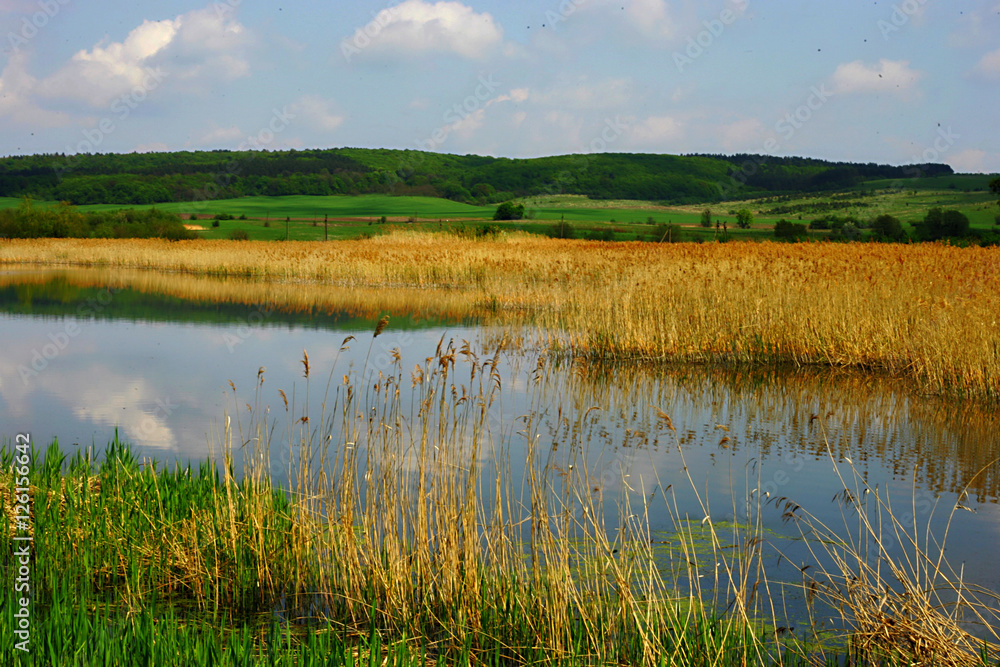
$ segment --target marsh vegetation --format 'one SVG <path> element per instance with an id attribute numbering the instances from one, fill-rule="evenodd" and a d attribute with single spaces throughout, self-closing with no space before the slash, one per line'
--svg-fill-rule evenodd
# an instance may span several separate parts
<path id="1" fill-rule="evenodd" d="M 41 639 L 26 664 L 71 664 L 129 660 L 156 664 L 168 659 L 217 664 L 790 664 L 917 660 L 946 664 L 987 664 L 997 660 L 995 599 L 949 568 L 942 543 L 901 516 L 887 490 L 870 486 L 820 428 L 813 443 L 841 477 L 841 522 L 826 522 L 788 497 L 766 492 L 760 468 L 749 466 L 722 507 L 686 472 L 680 485 L 658 480 L 656 468 L 637 476 L 622 468 L 616 485 L 608 485 L 602 445 L 592 442 L 602 408 L 572 400 L 559 410 L 559 450 L 550 447 L 546 405 L 567 392 L 545 356 L 526 366 L 528 410 L 514 416 L 505 405 L 502 345 L 481 350 L 442 339 L 435 353 L 409 372 L 398 362 L 385 370 L 334 363 L 319 376 L 306 353 L 299 361 L 307 392 L 323 392 L 319 415 L 289 400 L 271 415 L 263 399 L 267 371 L 257 373 L 254 404 L 228 416 L 213 445 L 222 462 L 172 468 L 140 458 L 116 440 L 99 456 L 83 449 L 70 457 L 56 445 L 33 453 L 34 607 Z M 683 440 L 670 415 L 653 405 L 646 437 L 685 464 Z M 12 478 L 3 475 L 4 538 L 14 533 Z M 388 325 L 384 317 L 371 336 L 343 340 L 365 354 Z M 779 569 L 789 543 L 811 560 Z M 273 475 L 274 449 L 288 459 L 288 476 Z M 767 527 L 769 514 L 784 517 L 782 535 Z M 960 502 L 939 509 L 946 515 L 960 511 Z M 5 449 L 3 468 L 11 469 L 11 449 Z M 668 517 L 666 524 L 651 525 L 654 514 Z"/>

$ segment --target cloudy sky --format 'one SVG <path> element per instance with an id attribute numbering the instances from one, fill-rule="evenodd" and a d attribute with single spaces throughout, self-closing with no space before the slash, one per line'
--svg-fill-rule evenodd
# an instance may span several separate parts
<path id="1" fill-rule="evenodd" d="M 523 157 L 582 152 L 730 153 L 748 152 L 898 164 L 924 160 L 946 162 L 960 171 L 1000 172 L 1000 0 L 703 0 L 493 0 L 356 2 L 305 0 L 160 0 L 153 2 L 61 0 L 0 0 L 0 155 L 52 152 L 117 152 L 237 148 L 386 147 Z"/>

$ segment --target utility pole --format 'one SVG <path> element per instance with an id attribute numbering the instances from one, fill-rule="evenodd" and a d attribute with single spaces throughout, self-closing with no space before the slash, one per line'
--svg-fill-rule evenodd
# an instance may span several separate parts
<path id="1" fill-rule="evenodd" d="M 324 241 L 328 241 L 328 214 L 324 214 Z"/>
<path id="2" fill-rule="evenodd" d="M 288 241 L 289 239 L 289 228 L 290 216 L 286 216 L 286 239 L 284 240 Z"/>

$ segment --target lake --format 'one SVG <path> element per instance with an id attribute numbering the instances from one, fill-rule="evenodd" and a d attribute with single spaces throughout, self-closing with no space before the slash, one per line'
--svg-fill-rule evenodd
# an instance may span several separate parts
<path id="1" fill-rule="evenodd" d="M 401 292 L 391 295 L 310 285 L 273 285 L 181 275 L 87 269 L 7 267 L 0 270 L 0 418 L 7 443 L 18 433 L 29 433 L 38 445 L 57 438 L 65 449 L 93 447 L 98 454 L 116 432 L 142 455 L 166 462 L 219 459 L 227 414 L 238 427 L 266 413 L 274 426 L 270 471 L 278 483 L 287 482 L 290 426 L 307 413 L 317 423 L 328 389 L 350 374 L 372 381 L 398 373 L 404 414 L 414 406 L 407 393 L 412 371 L 442 348 L 456 352 L 455 391 L 473 390 L 467 359 L 497 358 L 498 382 L 488 419 L 491 439 L 505 446 L 510 459 L 508 473 L 481 451 L 484 476 L 507 474 L 523 479 L 528 442 L 547 470 L 564 475 L 582 467 L 610 527 L 622 519 L 623 499 L 647 513 L 652 539 L 667 542 L 677 513 L 697 524 L 740 525 L 748 520 L 747 498 L 765 498 L 759 514 L 765 530 L 782 554 L 769 557 L 778 576 L 791 580 L 810 559 L 796 527 L 795 504 L 829 525 L 845 524 L 841 494 L 860 480 L 890 499 L 903 525 L 921 535 L 928 523 L 939 537 L 949 528 L 946 556 L 967 581 L 1000 590 L 995 554 L 1000 552 L 1000 418 L 990 404 L 919 395 L 897 379 L 833 369 L 749 369 L 640 363 L 607 365 L 553 357 L 527 343 L 517 345 L 511 329 L 440 295 Z M 381 315 L 391 316 L 384 333 L 372 338 Z M 308 355 L 310 378 L 304 378 L 304 352 Z"/>

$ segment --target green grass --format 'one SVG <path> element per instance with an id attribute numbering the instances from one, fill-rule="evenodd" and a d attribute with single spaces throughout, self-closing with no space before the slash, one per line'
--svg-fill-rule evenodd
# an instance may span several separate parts
<path id="1" fill-rule="evenodd" d="M 873 181 L 852 192 L 804 195 L 787 201 L 760 200 L 714 203 L 681 207 L 665 207 L 655 202 L 592 200 L 580 195 L 545 196 L 525 199 L 530 220 L 499 223 L 499 228 L 543 233 L 555 222 L 563 219 L 573 225 L 580 239 L 590 233 L 611 229 L 617 240 L 647 239 L 656 224 L 674 224 L 683 227 L 685 240 L 714 240 L 717 230 L 699 227 L 699 213 L 704 206 L 713 209 L 713 220 L 725 221 L 732 240 L 769 239 L 774 224 L 781 219 L 805 223 L 824 215 L 854 215 L 864 220 L 885 213 L 897 216 L 908 229 L 932 207 L 957 208 L 969 217 L 973 230 L 992 231 L 1000 212 L 995 195 L 987 191 L 988 177 L 958 175 L 903 182 L 904 187 L 893 187 L 893 182 Z M 492 221 L 495 206 L 473 206 L 439 198 L 379 195 L 335 196 L 253 197 L 195 203 L 189 202 L 157 204 L 156 208 L 176 213 L 187 220 L 192 213 L 199 215 L 197 223 L 208 229 L 200 233 L 203 238 L 228 238 L 233 229 L 245 229 L 253 240 L 280 240 L 286 238 L 285 219 L 290 218 L 286 237 L 292 240 L 348 239 L 384 232 L 379 218 L 386 216 L 390 224 L 431 231 L 469 227 Z M 755 223 L 750 230 L 740 230 L 730 212 L 745 206 L 755 213 Z M 211 216 L 221 213 L 246 217 L 250 220 L 221 221 L 218 228 L 211 228 Z M 845 209 L 829 209 L 828 204 L 847 198 L 868 205 Z M 0 198 L 0 209 L 16 207 L 21 201 L 15 198 Z M 85 211 L 123 208 L 117 205 L 92 205 L 79 207 Z M 777 206 L 804 208 L 790 213 L 768 213 Z M 323 216 L 331 219 L 324 233 Z M 48 206 L 52 202 L 39 202 L 37 206 Z"/>
<path id="2" fill-rule="evenodd" d="M 177 213 L 186 217 L 193 212 L 201 216 L 227 213 L 237 216 L 244 214 L 250 217 L 283 221 L 285 217 L 298 218 L 321 219 L 326 215 L 332 218 L 361 218 L 376 219 L 381 216 L 429 219 L 492 217 L 495 207 L 477 207 L 441 198 L 379 195 L 358 195 L 312 196 L 296 195 L 279 197 L 248 197 L 239 199 L 207 201 L 198 203 L 184 202 L 157 204 L 157 208 Z M 81 207 L 84 211 L 93 208 L 120 208 L 120 206 L 95 205 Z"/>

